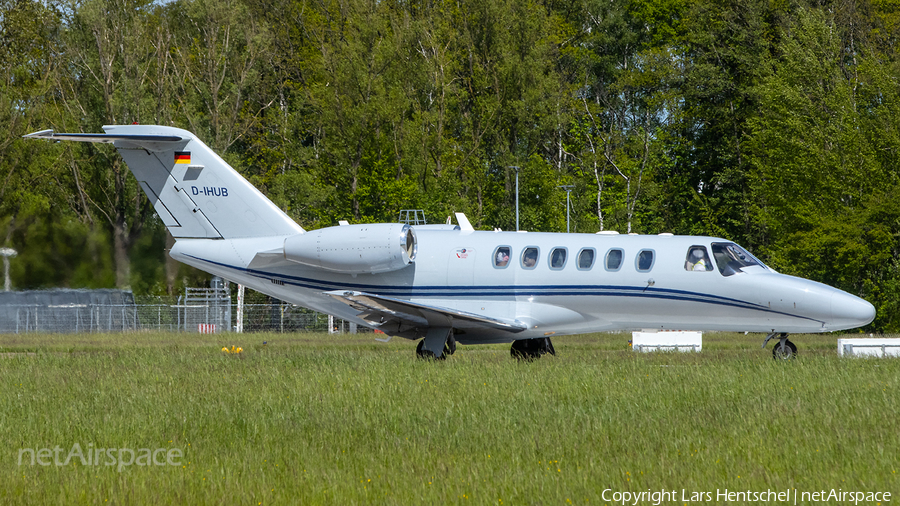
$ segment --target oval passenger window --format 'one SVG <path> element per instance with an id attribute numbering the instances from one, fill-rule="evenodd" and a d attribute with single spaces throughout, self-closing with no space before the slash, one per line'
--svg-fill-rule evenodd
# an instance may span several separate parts
<path id="1" fill-rule="evenodd" d="M 551 251 L 550 260 L 550 265 L 551 269 L 562 269 L 566 262 L 567 252 L 565 248 L 556 248 Z"/>
<path id="2" fill-rule="evenodd" d="M 523 268 L 528 269 L 534 269 L 537 263 L 538 257 L 538 249 L 534 247 L 529 247 L 524 250 L 522 256 L 521 264 Z"/>
<path id="3" fill-rule="evenodd" d="M 584 270 L 588 270 L 592 268 L 594 260 L 595 253 L 593 249 L 585 249 L 580 252 L 578 259 L 578 268 Z"/>
<path id="4" fill-rule="evenodd" d="M 653 264 L 653 250 L 643 250 L 639 253 L 638 262 L 638 271 L 649 271 Z"/>
<path id="5" fill-rule="evenodd" d="M 623 251 L 620 249 L 613 249 L 608 252 L 606 262 L 606 266 L 607 270 L 614 271 L 618 270 L 621 266 L 623 255 Z"/>

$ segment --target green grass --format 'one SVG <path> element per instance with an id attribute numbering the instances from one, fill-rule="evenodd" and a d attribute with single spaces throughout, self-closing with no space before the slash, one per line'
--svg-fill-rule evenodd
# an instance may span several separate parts
<path id="1" fill-rule="evenodd" d="M 463 346 L 445 363 L 414 360 L 414 343 L 396 338 L 387 344 L 373 342 L 372 336 L 139 334 L 0 336 L 0 501 L 4 504 L 148 504 L 442 504 L 603 504 L 602 491 L 695 491 L 784 489 L 886 491 L 900 495 L 900 422 L 898 418 L 900 359 L 838 359 L 835 336 L 796 336 L 801 357 L 789 363 L 774 362 L 760 335 L 707 334 L 702 354 L 674 353 L 634 354 L 627 349 L 628 334 L 602 334 L 554 339 L 558 355 L 526 364 L 511 360 L 505 346 Z M 178 448 L 184 451 L 183 466 L 87 466 L 75 461 L 66 466 L 17 465 L 20 448 L 64 447 L 63 458 L 74 443 L 106 448 Z M 219 349 L 233 344 L 245 348 L 240 356 L 224 355 Z"/>

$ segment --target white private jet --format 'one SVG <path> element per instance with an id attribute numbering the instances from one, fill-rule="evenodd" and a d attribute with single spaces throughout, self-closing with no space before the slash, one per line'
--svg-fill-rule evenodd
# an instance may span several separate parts
<path id="1" fill-rule="evenodd" d="M 170 253 L 174 259 L 280 299 L 383 331 L 387 335 L 420 340 L 417 350 L 419 356 L 443 358 L 461 344 L 512 343 L 511 355 L 523 359 L 555 352 L 549 337 L 614 330 L 666 329 L 768 333 L 764 344 L 778 335 L 773 355 L 777 358 L 792 358 L 797 348 L 787 339 L 788 333 L 816 333 L 857 328 L 873 321 L 876 309 L 865 300 L 823 284 L 775 272 L 738 245 L 725 239 L 698 236 L 535 233 L 475 231 L 463 214 L 457 213 L 458 225 L 413 226 L 397 223 L 344 225 L 305 231 L 195 136 L 182 129 L 163 126 L 103 126 L 104 134 L 34 132 L 26 138 L 111 143 L 116 147 L 176 242 Z"/>

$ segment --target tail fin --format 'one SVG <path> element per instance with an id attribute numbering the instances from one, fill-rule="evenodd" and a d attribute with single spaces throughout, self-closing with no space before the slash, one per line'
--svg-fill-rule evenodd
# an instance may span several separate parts
<path id="1" fill-rule="evenodd" d="M 58 134 L 50 130 L 33 133 L 24 137 L 76 141 L 113 143 L 174 238 L 224 239 L 292 235 L 305 231 L 207 146 L 188 131 L 172 127 L 141 125 L 103 126 L 105 134 Z"/>

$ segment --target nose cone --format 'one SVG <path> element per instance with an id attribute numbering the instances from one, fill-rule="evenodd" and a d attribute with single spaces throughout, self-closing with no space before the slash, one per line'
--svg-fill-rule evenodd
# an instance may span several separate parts
<path id="1" fill-rule="evenodd" d="M 851 329 L 863 326 L 873 321 L 876 313 L 874 306 L 865 300 L 842 291 L 835 291 L 831 298 L 832 320 L 828 330 L 840 330 Z"/>

